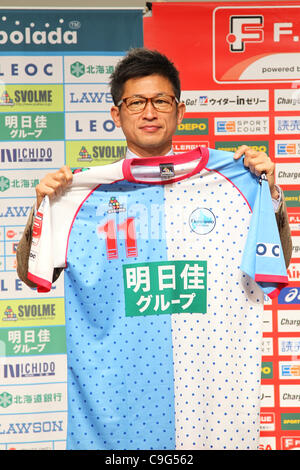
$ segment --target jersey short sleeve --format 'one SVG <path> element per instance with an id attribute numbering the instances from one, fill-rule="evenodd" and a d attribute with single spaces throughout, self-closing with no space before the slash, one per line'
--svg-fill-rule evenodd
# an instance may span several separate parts
<path id="1" fill-rule="evenodd" d="M 67 250 L 70 232 L 75 219 L 83 203 L 95 189 L 101 184 L 110 183 L 115 180 L 123 179 L 122 168 L 122 162 L 120 161 L 104 167 L 87 168 L 75 170 L 72 185 L 65 192 L 63 196 L 54 200 L 50 200 L 46 195 L 37 211 L 33 225 L 33 234 L 28 266 L 28 278 L 37 285 L 38 292 L 47 292 L 51 289 L 53 273 L 54 268 L 65 268 L 67 264 Z"/>
<path id="2" fill-rule="evenodd" d="M 53 241 L 53 229 L 51 221 L 51 214 L 49 198 L 45 196 L 35 216 L 33 226 L 32 241 L 28 265 L 28 279 L 37 284 L 38 292 L 47 292 L 51 289 L 54 264 Z"/>
<path id="3" fill-rule="evenodd" d="M 271 298 L 277 296 L 280 290 L 288 284 L 288 280 L 283 252 L 281 245 L 279 234 L 270 194 L 267 178 L 263 175 L 260 181 L 254 204 L 250 227 L 246 243 L 243 254 L 241 269 L 256 281 L 267 295 Z"/>

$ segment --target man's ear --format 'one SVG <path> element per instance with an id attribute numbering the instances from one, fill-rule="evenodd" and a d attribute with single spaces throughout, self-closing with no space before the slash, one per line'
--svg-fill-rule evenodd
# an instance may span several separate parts
<path id="1" fill-rule="evenodd" d="M 117 127 L 121 127 L 120 115 L 120 111 L 119 107 L 115 106 L 113 106 L 110 111 L 111 115 L 112 118 L 116 126 Z"/>
<path id="2" fill-rule="evenodd" d="M 185 113 L 186 109 L 185 103 L 181 102 L 177 105 L 177 124 L 178 126 L 181 122 Z"/>

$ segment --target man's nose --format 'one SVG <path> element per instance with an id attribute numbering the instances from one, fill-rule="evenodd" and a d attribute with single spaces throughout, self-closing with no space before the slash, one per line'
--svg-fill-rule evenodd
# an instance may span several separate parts
<path id="1" fill-rule="evenodd" d="M 154 107 L 150 99 L 149 98 L 143 111 L 143 113 L 144 117 L 151 118 L 156 118 L 157 116 L 157 111 Z"/>

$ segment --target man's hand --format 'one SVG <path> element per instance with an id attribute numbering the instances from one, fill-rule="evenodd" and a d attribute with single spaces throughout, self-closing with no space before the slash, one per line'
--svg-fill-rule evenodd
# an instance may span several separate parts
<path id="1" fill-rule="evenodd" d="M 244 166 L 248 168 L 251 172 L 257 176 L 260 176 L 265 171 L 269 184 L 272 199 L 278 199 L 279 194 L 275 186 L 275 175 L 274 177 L 275 169 L 275 165 L 265 152 L 258 152 L 246 145 L 242 145 L 234 154 L 234 158 L 238 159 L 244 156 Z"/>
<path id="2" fill-rule="evenodd" d="M 61 169 L 53 173 L 50 173 L 45 176 L 36 187 L 37 208 L 39 207 L 43 199 L 47 195 L 51 199 L 56 197 L 62 194 L 68 185 L 72 184 L 73 175 L 69 167 L 64 165 Z"/>

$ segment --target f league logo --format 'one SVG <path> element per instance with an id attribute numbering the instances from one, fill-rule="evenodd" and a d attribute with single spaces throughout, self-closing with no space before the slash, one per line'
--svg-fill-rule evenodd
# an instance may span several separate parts
<path id="1" fill-rule="evenodd" d="M 245 52 L 245 44 L 248 42 L 262 42 L 264 36 L 263 29 L 263 15 L 257 15 L 253 16 L 245 15 L 246 16 L 240 15 L 242 16 L 230 16 L 230 33 L 227 35 L 226 40 L 229 44 L 230 52 Z"/>

